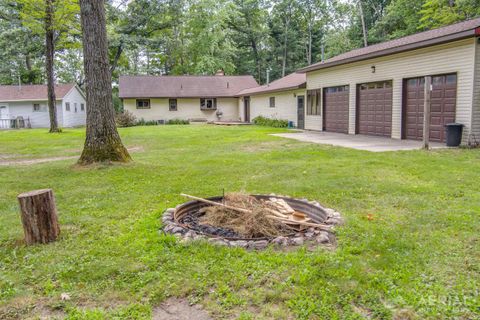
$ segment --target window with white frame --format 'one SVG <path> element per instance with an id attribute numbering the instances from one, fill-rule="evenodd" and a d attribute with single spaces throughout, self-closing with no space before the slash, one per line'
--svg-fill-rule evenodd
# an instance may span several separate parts
<path id="1" fill-rule="evenodd" d="M 139 109 L 150 109 L 150 100 L 148 99 L 137 99 L 136 102 L 136 108 Z"/>
<path id="2" fill-rule="evenodd" d="M 169 111 L 177 111 L 177 99 L 169 99 Z"/>
<path id="3" fill-rule="evenodd" d="M 70 111 L 70 104 L 71 103 L 67 102 L 65 104 L 65 109 L 66 111 Z"/>
<path id="4" fill-rule="evenodd" d="M 33 106 L 33 112 L 42 112 L 42 105 L 41 107 L 40 103 L 34 103 Z"/>
<path id="5" fill-rule="evenodd" d="M 217 99 L 215 98 L 204 98 L 200 99 L 200 106 L 201 110 L 216 110 L 217 108 Z"/>
<path id="6" fill-rule="evenodd" d="M 271 108 L 275 108 L 275 97 L 270 97 L 269 100 L 269 107 Z"/>

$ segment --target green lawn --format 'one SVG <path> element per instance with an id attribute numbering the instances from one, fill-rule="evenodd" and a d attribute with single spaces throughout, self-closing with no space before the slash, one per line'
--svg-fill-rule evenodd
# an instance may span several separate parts
<path id="1" fill-rule="evenodd" d="M 22 319 L 45 313 L 75 319 L 150 319 L 153 308 L 169 297 L 185 297 L 192 303 L 202 304 L 214 318 L 241 319 L 435 319 L 445 318 L 472 319 L 480 317 L 480 150 L 411 151 L 390 153 L 373 153 L 297 142 L 267 135 L 282 130 L 256 127 L 160 126 L 121 129 L 121 134 L 126 146 L 143 148 L 131 154 L 135 160 L 132 164 L 78 168 L 72 159 L 25 166 L 0 166 L 0 319 Z M 313 199 L 341 212 L 346 219 L 346 225 L 337 230 L 338 248 L 334 251 L 301 249 L 287 253 L 271 250 L 259 252 L 213 247 L 205 243 L 186 245 L 179 244 L 174 237 L 159 235 L 160 217 L 163 210 L 184 201 L 181 192 L 204 196 L 220 195 L 223 188 L 228 191 L 243 190 L 254 193 L 276 193 Z M 59 242 L 25 248 L 16 197 L 17 193 L 47 187 L 53 188 L 56 195 L 62 232 Z M 0 157 L 27 159 L 76 155 L 82 150 L 84 131 L 79 129 L 51 135 L 44 130 L 0 131 Z M 69 293 L 71 300 L 61 301 L 60 293 Z M 373 214 L 374 220 L 367 219 L 368 214 Z"/>

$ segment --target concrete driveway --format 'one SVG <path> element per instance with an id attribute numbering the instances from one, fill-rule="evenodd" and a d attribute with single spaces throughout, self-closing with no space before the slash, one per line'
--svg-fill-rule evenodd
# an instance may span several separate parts
<path id="1" fill-rule="evenodd" d="M 388 138 L 362 135 L 351 135 L 338 133 L 307 131 L 300 132 L 276 134 L 272 134 L 272 135 L 285 138 L 294 139 L 299 141 L 330 145 L 355 149 L 376 152 L 396 151 L 407 150 L 414 150 L 422 148 L 422 141 L 400 140 Z M 446 145 L 441 143 L 430 143 L 431 149 L 446 148 Z"/>

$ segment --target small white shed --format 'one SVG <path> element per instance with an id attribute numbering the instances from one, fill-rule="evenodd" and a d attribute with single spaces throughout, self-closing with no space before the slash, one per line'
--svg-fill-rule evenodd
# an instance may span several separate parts
<path id="1" fill-rule="evenodd" d="M 10 128 L 16 119 L 23 119 L 25 123 L 33 128 L 48 128 L 50 124 L 48 108 L 47 89 L 46 85 L 13 85 L 11 86 L 0 86 L 0 128 Z M 75 84 L 60 84 L 55 86 L 58 125 L 61 127 L 67 127 L 84 126 L 86 122 L 86 101 L 85 96 L 81 89 Z"/>

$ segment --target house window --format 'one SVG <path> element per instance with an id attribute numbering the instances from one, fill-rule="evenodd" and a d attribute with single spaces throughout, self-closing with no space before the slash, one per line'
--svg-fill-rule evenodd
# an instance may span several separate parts
<path id="1" fill-rule="evenodd" d="M 321 91 L 322 90 L 319 89 L 315 90 L 308 90 L 307 93 L 307 115 L 320 115 L 321 113 Z"/>
<path id="2" fill-rule="evenodd" d="M 74 103 L 74 112 L 77 113 L 77 103 Z"/>
<path id="3" fill-rule="evenodd" d="M 41 105 L 37 103 L 33 104 L 33 111 L 36 112 L 42 112 L 46 110 L 42 109 Z"/>
<path id="4" fill-rule="evenodd" d="M 65 110 L 68 111 L 70 111 L 70 103 L 68 102 L 66 102 L 65 106 Z"/>
<path id="5" fill-rule="evenodd" d="M 150 100 L 148 99 L 137 99 L 136 102 L 136 108 L 139 109 L 150 109 Z"/>
<path id="6" fill-rule="evenodd" d="M 81 111 L 85 111 L 85 106 L 82 102 L 80 105 L 80 107 Z"/>
<path id="7" fill-rule="evenodd" d="M 169 111 L 177 111 L 177 99 L 169 99 Z"/>
<path id="8" fill-rule="evenodd" d="M 270 97 L 269 100 L 269 107 L 271 108 L 275 108 L 275 97 Z"/>
<path id="9" fill-rule="evenodd" d="M 216 98 L 204 98 L 200 99 L 200 109 L 203 110 L 216 110 L 217 108 L 217 102 Z"/>

